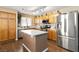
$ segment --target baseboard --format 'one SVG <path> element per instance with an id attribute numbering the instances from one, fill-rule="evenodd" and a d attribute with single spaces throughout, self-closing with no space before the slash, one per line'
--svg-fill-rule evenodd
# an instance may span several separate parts
<path id="1" fill-rule="evenodd" d="M 14 39 L 10 39 L 8 40 L 0 41 L 0 44 L 5 44 L 17 41 Z"/>

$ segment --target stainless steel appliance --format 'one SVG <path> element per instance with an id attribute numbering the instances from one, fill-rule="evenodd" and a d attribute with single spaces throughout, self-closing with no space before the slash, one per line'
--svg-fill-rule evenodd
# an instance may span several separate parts
<path id="1" fill-rule="evenodd" d="M 58 46 L 60 46 L 66 49 L 73 51 L 78 51 L 78 45 L 79 47 L 78 42 L 79 44 L 78 39 L 78 26 L 79 28 L 78 23 L 78 19 L 79 21 L 78 16 L 78 12 L 76 11 L 67 13 L 60 14 L 57 18 L 57 22 L 58 22 L 57 26 L 58 32 L 58 39 L 57 40 Z"/>

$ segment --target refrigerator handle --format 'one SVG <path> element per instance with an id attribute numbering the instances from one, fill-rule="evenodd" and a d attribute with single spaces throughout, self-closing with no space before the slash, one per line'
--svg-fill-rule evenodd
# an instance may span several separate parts
<path id="1" fill-rule="evenodd" d="M 57 24 L 58 31 L 60 28 L 61 24 L 59 24 L 61 23 Z"/>
<path id="2" fill-rule="evenodd" d="M 57 28 L 59 28 L 58 24 L 59 25 L 57 22 Z"/>
<path id="3" fill-rule="evenodd" d="M 66 17 L 64 20 L 64 31 L 66 35 L 66 27 L 67 23 L 66 22 Z"/>

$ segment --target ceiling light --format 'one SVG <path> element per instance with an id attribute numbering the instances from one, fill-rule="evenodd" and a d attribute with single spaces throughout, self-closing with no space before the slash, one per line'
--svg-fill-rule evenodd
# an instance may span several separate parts
<path id="1" fill-rule="evenodd" d="M 22 8 L 22 11 L 24 11 L 24 8 Z"/>

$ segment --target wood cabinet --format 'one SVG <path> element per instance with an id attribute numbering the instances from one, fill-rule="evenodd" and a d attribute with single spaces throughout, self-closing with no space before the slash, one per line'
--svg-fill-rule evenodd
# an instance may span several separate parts
<path id="1" fill-rule="evenodd" d="M 16 37 L 16 14 L 4 12 L 0 11 L 0 41 L 3 41 L 11 39 L 15 39 Z"/>
<path id="2" fill-rule="evenodd" d="M 38 25 L 42 24 L 42 20 L 40 19 L 33 19 L 32 21 L 32 25 Z"/>
<path id="3" fill-rule="evenodd" d="M 1 28 L 0 30 L 0 40 L 1 38 Z M 0 20 L 0 29 L 1 27 L 1 18 Z"/>
<path id="4" fill-rule="evenodd" d="M 15 14 L 9 14 L 9 20 L 8 18 L 9 22 L 8 21 L 9 25 L 9 32 L 10 36 L 9 34 L 9 39 L 15 39 L 16 37 L 16 18 Z"/>
<path id="5" fill-rule="evenodd" d="M 53 35 L 52 39 L 56 41 L 57 39 L 57 31 L 55 30 L 52 31 L 52 37 Z"/>
<path id="6" fill-rule="evenodd" d="M 35 23 L 35 18 L 32 18 L 32 24 L 34 27 Z"/>
<path id="7" fill-rule="evenodd" d="M 51 39 L 52 38 L 51 34 L 52 35 L 51 31 L 52 32 L 51 30 L 48 30 L 48 39 Z"/>
<path id="8" fill-rule="evenodd" d="M 54 16 L 49 16 L 49 23 L 54 24 L 57 22 L 56 19 L 57 17 L 53 15 Z"/>
<path id="9" fill-rule="evenodd" d="M 8 15 L 4 12 L 0 12 L 0 41 L 7 40 L 8 38 L 8 18 L 7 20 Z"/>
<path id="10" fill-rule="evenodd" d="M 48 39 L 56 41 L 57 39 L 57 31 L 55 30 L 48 30 Z"/>
<path id="11" fill-rule="evenodd" d="M 2 24 L 1 29 L 1 39 L 3 40 L 7 40 L 8 38 L 8 20 L 6 19 L 2 19 L 1 22 L 1 26 Z"/>

